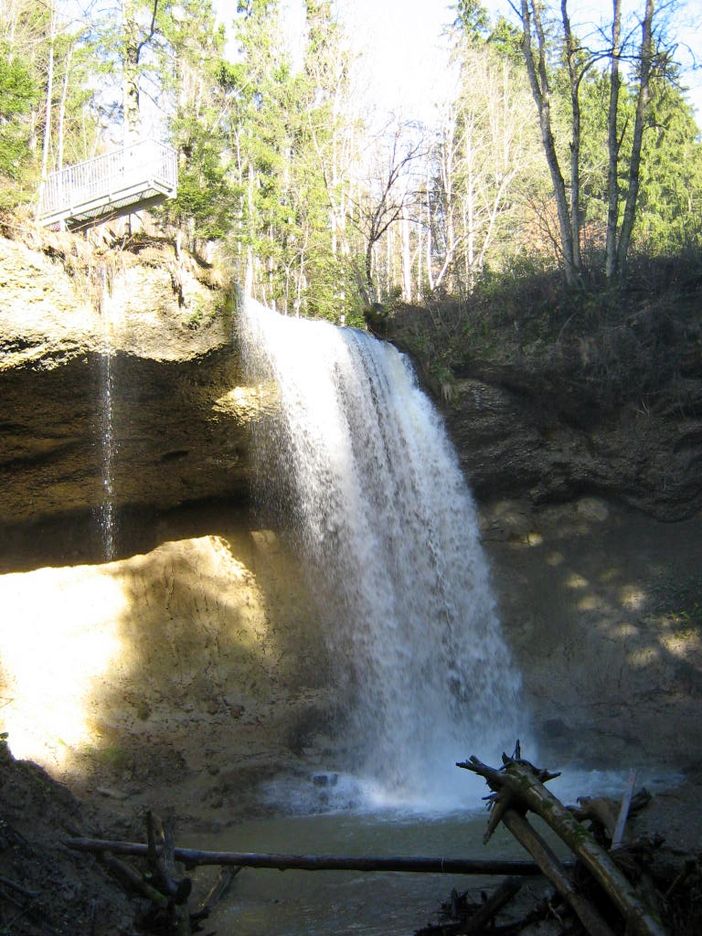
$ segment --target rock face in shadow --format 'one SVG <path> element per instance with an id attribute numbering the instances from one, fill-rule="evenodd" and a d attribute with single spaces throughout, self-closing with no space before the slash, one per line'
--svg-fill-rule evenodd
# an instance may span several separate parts
<path id="1" fill-rule="evenodd" d="M 611 321 L 584 318 L 577 333 L 555 325 L 550 312 L 539 306 L 524 309 L 519 320 L 484 311 L 476 318 L 471 307 L 449 302 L 429 309 L 399 305 L 384 322 L 383 334 L 415 356 L 420 375 L 441 400 L 446 420 L 464 468 L 479 499 L 498 497 L 527 497 L 534 505 L 558 502 L 589 494 L 614 498 L 658 518 L 670 521 L 690 517 L 702 507 L 702 329 L 692 291 L 683 302 L 632 294 Z"/>
<path id="2" fill-rule="evenodd" d="M 572 762 L 604 767 L 666 765 L 669 770 L 699 768 L 699 754 L 694 740 L 702 711 L 702 586 L 698 558 L 702 549 L 702 516 L 676 524 L 664 523 L 597 498 L 586 497 L 572 503 L 536 509 L 527 501 L 499 500 L 485 506 L 482 519 L 483 537 L 491 562 L 505 630 L 522 674 L 544 760 L 560 764 Z"/>
<path id="3" fill-rule="evenodd" d="M 525 375 L 487 368 L 481 375 L 457 380 L 451 403 L 445 408 L 447 424 L 467 474 L 478 497 L 528 496 L 535 505 L 563 501 L 585 493 L 597 493 L 620 500 L 660 519 L 675 520 L 690 517 L 702 507 L 702 380 L 689 381 L 680 404 L 662 412 L 651 412 L 644 406 L 626 406 L 606 412 L 585 399 L 581 403 L 569 397 L 565 387 L 543 387 Z"/>

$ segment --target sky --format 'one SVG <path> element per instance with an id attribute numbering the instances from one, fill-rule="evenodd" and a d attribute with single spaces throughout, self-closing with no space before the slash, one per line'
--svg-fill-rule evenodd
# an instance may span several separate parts
<path id="1" fill-rule="evenodd" d="M 362 52 L 358 67 L 364 76 L 359 93 L 366 95 L 381 111 L 404 111 L 404 116 L 429 122 L 434 111 L 436 102 L 446 98 L 451 86 L 452 75 L 448 60 L 448 44 L 442 30 L 453 18 L 451 3 L 444 0 L 336 0 L 336 7 L 354 46 Z M 702 66 L 702 6 L 698 0 L 682 0 L 682 8 L 672 23 L 678 44 L 678 59 L 688 67 L 694 54 Z M 606 22 L 611 9 L 611 0 L 572 0 L 569 5 L 573 27 L 582 35 Z M 691 87 L 690 100 L 696 108 L 698 123 L 702 124 L 702 68 L 694 73 L 686 69 L 682 83 Z M 285 0 L 290 34 L 298 32 L 302 21 L 301 0 Z M 508 0 L 483 0 L 490 14 L 509 13 Z M 233 5 L 232 0 L 216 0 L 224 23 Z M 623 0 L 625 13 L 641 8 L 643 0 Z"/>

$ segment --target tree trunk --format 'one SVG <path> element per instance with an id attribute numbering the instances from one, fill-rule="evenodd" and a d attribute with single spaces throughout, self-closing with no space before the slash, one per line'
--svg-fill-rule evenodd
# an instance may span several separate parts
<path id="1" fill-rule="evenodd" d="M 49 170 L 49 162 L 51 147 L 54 72 L 56 27 L 56 10 L 52 2 L 51 11 L 49 45 L 49 53 L 47 69 L 47 79 L 45 112 L 44 135 L 43 141 L 41 175 L 42 181 L 46 180 Z"/>
<path id="2" fill-rule="evenodd" d="M 618 107 L 620 84 L 619 64 L 621 25 L 621 0 L 613 0 L 612 39 L 612 53 L 610 69 L 610 90 L 608 120 L 608 207 L 607 218 L 605 272 L 607 280 L 611 281 L 615 278 L 617 270 L 617 231 L 619 198 L 618 183 L 619 141 L 617 126 Z"/>
<path id="3" fill-rule="evenodd" d="M 402 268 L 403 290 L 403 300 L 408 303 L 412 301 L 412 279 L 411 258 L 410 229 L 409 220 L 404 216 L 401 222 L 402 244 Z"/>
<path id="4" fill-rule="evenodd" d="M 520 843 L 534 858 L 546 876 L 551 881 L 558 892 L 571 906 L 590 936 L 614 936 L 613 932 L 593 906 L 580 893 L 556 856 L 549 846 L 531 826 L 526 818 L 512 809 L 507 809 L 502 816 L 502 822 Z"/>
<path id="5" fill-rule="evenodd" d="M 70 76 L 70 69 L 73 51 L 72 45 L 67 52 L 64 64 L 64 73 L 62 81 L 58 118 L 57 139 L 56 170 L 63 169 L 65 117 L 66 105 Z"/>
<path id="6" fill-rule="evenodd" d="M 432 258 L 432 223 L 431 200 L 431 183 L 428 164 L 427 164 L 426 187 L 427 191 L 426 210 L 426 226 L 427 232 L 425 248 L 426 252 L 426 260 L 427 282 L 429 293 L 433 292 L 434 288 L 434 284 Z"/>
<path id="7" fill-rule="evenodd" d="M 566 46 L 566 53 L 571 101 L 571 123 L 570 168 L 571 185 L 570 200 L 570 216 L 573 262 L 576 269 L 581 270 L 580 239 L 580 180 L 579 176 L 581 132 L 581 119 L 579 97 L 579 79 L 576 62 L 577 50 L 577 43 L 573 35 L 567 9 L 567 0 L 561 0 L 561 10 Z"/>
<path id="8" fill-rule="evenodd" d="M 523 28 L 523 38 L 522 47 L 531 88 L 538 112 L 542 142 L 552 181 L 556 203 L 559 228 L 560 242 L 566 282 L 570 285 L 575 285 L 578 281 L 580 270 L 575 262 L 571 223 L 564 181 L 557 154 L 552 130 L 550 108 L 550 84 L 548 79 L 546 59 L 546 39 L 541 22 L 539 9 L 534 0 L 521 0 L 521 17 Z M 535 52 L 532 33 L 533 28 L 537 32 L 538 56 Z"/>
<path id="9" fill-rule="evenodd" d="M 500 859 L 459 859 L 412 856 L 381 856 L 296 855 L 269 853 L 250 853 L 222 852 L 176 847 L 173 852 L 176 861 L 184 863 L 187 868 L 209 865 L 262 868 L 285 870 L 293 869 L 315 871 L 334 870 L 338 871 L 428 873 L 479 875 L 504 875 L 537 876 L 542 873 L 539 866 L 532 861 Z M 130 842 L 83 838 L 71 838 L 64 843 L 73 850 L 93 853 L 110 852 L 115 855 L 132 856 L 148 856 L 148 845 Z"/>
<path id="10" fill-rule="evenodd" d="M 624 275 L 634 222 L 639 186 L 639 177 L 644 126 L 650 94 L 650 80 L 653 62 L 653 47 L 652 24 L 655 4 L 653 0 L 646 0 L 644 19 L 642 25 L 642 39 L 640 51 L 640 75 L 633 138 L 628 177 L 628 187 L 617 253 L 617 265 L 619 276 Z"/>
<path id="11" fill-rule="evenodd" d="M 123 16 L 122 26 L 123 30 L 122 45 L 124 134 L 124 141 L 126 145 L 136 142 L 140 135 L 140 126 L 139 73 L 139 60 L 140 54 L 139 31 L 134 4 L 134 0 L 123 0 L 122 12 Z"/>

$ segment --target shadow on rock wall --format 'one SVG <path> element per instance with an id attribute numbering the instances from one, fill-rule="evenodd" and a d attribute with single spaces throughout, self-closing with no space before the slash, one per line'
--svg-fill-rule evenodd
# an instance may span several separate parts
<path id="1" fill-rule="evenodd" d="M 532 704 L 537 731 L 546 758 L 597 766 L 666 765 L 672 769 L 700 766 L 696 740 L 702 715 L 702 581 L 698 564 L 702 549 L 702 517 L 667 525 L 591 497 L 577 503 L 534 512 L 523 504 L 508 501 L 495 504 L 485 513 L 484 536 L 491 558 L 508 638 L 523 672 L 526 693 Z"/>

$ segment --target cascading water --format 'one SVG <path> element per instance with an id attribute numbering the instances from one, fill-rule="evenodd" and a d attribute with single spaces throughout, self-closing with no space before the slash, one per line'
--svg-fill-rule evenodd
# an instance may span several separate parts
<path id="1" fill-rule="evenodd" d="M 99 310 L 102 326 L 102 352 L 100 356 L 100 406 L 98 416 L 99 449 L 101 466 L 102 498 L 97 511 L 97 519 L 105 562 L 115 559 L 115 534 L 116 526 L 114 506 L 114 464 L 115 451 L 113 398 L 114 394 L 114 379 L 112 361 L 112 347 L 111 320 L 109 312 L 109 293 L 106 270 L 103 266 L 101 273 L 101 292 Z"/>
<path id="2" fill-rule="evenodd" d="M 306 564 L 326 622 L 329 650 L 342 698 L 351 700 L 342 730 L 347 768 L 392 802 L 453 804 L 470 783 L 465 771 L 455 769 L 455 760 L 476 752 L 487 759 L 512 746 L 523 725 L 518 724 L 520 680 L 500 631 L 485 558 L 480 545 L 473 502 L 438 414 L 417 384 L 408 361 L 393 347 L 356 330 L 322 322 L 282 317 L 249 299 L 242 313 L 240 339 L 250 380 L 268 384 L 275 402 L 256 439 L 264 499 L 279 504 L 278 519 L 286 524 Z"/>

